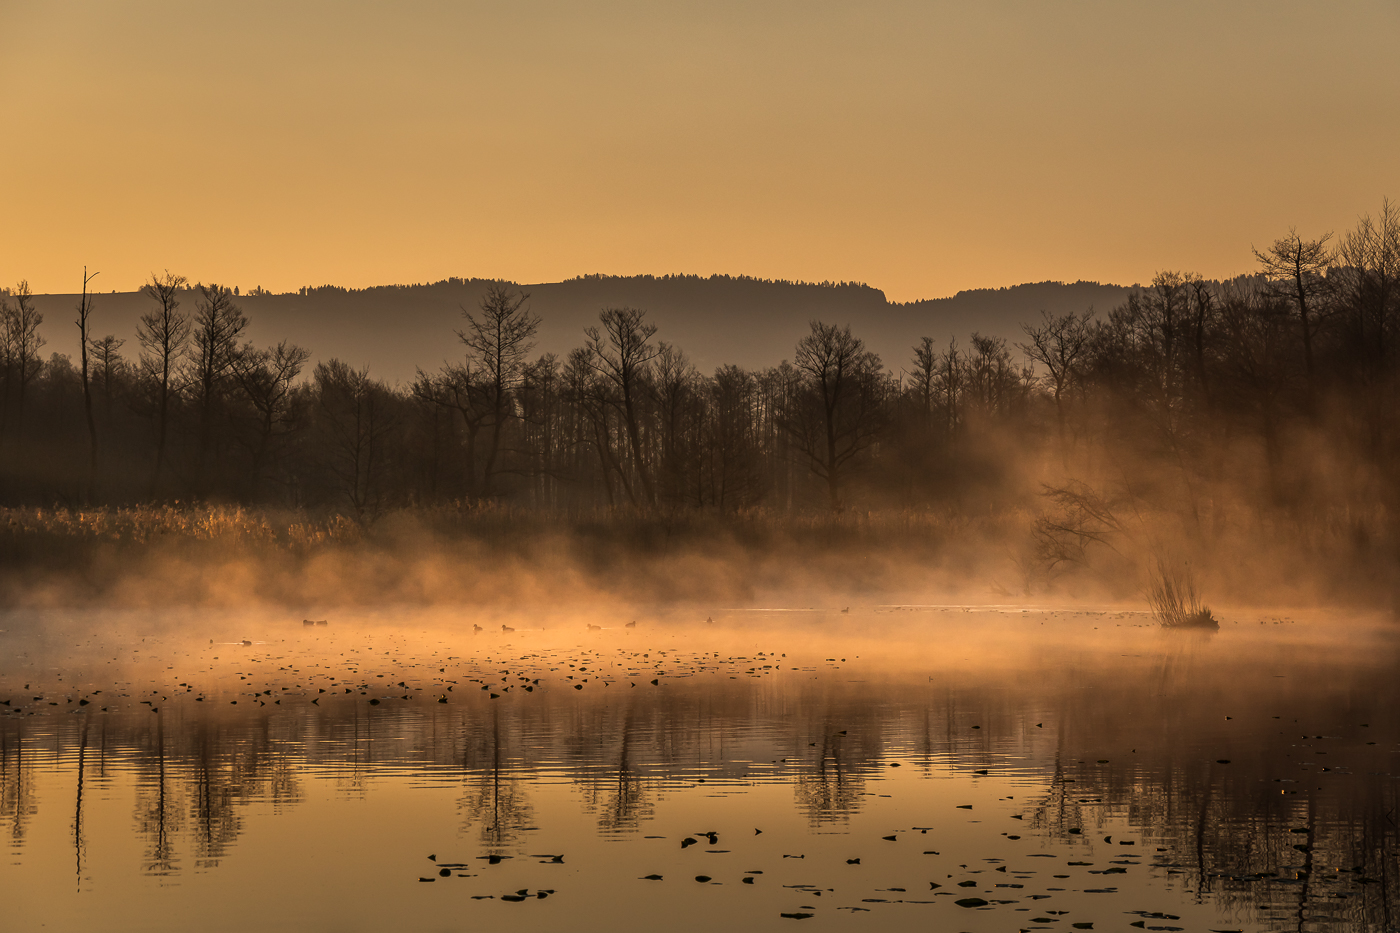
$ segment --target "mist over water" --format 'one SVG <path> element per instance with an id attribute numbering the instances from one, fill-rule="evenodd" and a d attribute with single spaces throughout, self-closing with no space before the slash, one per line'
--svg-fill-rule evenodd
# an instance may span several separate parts
<path id="1" fill-rule="evenodd" d="M 1125 928 L 1132 922 L 1185 929 L 1387 929 L 1394 923 L 1399 735 L 1395 631 L 1384 619 L 1326 610 L 1287 614 L 1222 610 L 1219 633 L 1163 631 L 1144 613 L 1109 607 L 823 605 L 693 606 L 629 612 L 344 611 L 315 626 L 284 612 L 43 610 L 6 616 L 0 667 L 0 814 L 8 836 L 4 874 L 20 927 L 127 929 L 373 928 L 407 919 L 424 928 L 511 924 L 540 928 L 767 926 L 797 918 L 824 929 L 876 923 L 894 929 Z"/>
<path id="2" fill-rule="evenodd" d="M 290 342 L 256 346 L 237 291 L 166 272 L 144 286 L 135 358 L 95 329 L 93 295 L 79 296 L 80 360 L 42 356 L 44 315 L 23 280 L 0 301 L 0 818 L 7 828 L 6 921 L 57 930 L 478 928 L 577 929 L 810 926 L 911 929 L 1394 930 L 1397 898 L 1397 602 L 1400 592 L 1400 341 L 1400 210 L 1388 201 L 1345 235 L 1277 239 L 1252 273 L 1225 282 L 1164 270 L 1107 308 L 1028 313 L 1015 343 L 1000 334 L 907 333 L 909 356 L 884 360 L 861 335 L 863 323 L 813 317 L 793 331 L 791 359 L 702 371 L 642 307 L 605 302 L 565 356 L 536 350 L 542 322 L 523 291 L 493 280 L 461 314 L 450 357 L 402 384 Z M 862 287 L 724 280 L 704 286 L 841 303 Z M 677 277 L 645 284 L 673 298 L 702 283 Z"/>
<path id="3" fill-rule="evenodd" d="M 0 932 L 762 930 L 1400 932 L 1400 203 L 1393 200 L 1398 6 L 1382 0 L 1326 8 L 1253 4 L 1018 6 L 898 0 L 873 4 L 372 4 L 77 3 L 0 3 L 8 222 L 0 232 Z"/>

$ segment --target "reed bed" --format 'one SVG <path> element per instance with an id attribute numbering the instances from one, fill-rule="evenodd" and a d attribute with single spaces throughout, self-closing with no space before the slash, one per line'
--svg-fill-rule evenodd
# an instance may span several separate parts
<path id="1" fill-rule="evenodd" d="M 338 514 L 317 520 L 298 515 L 281 515 L 233 506 L 189 506 L 169 505 L 78 510 L 62 508 L 12 508 L 0 510 L 0 536 L 10 542 L 36 544 L 40 542 L 107 542 L 138 546 L 171 539 L 233 542 L 259 546 L 301 546 L 359 539 L 360 525 Z"/>
<path id="2" fill-rule="evenodd" d="M 1189 564 L 1169 565 L 1160 559 L 1155 559 L 1152 576 L 1147 593 L 1148 602 L 1154 617 L 1162 626 L 1170 628 L 1217 628 L 1218 624 L 1210 611 L 1203 603 L 1197 589 L 1194 574 Z"/>
<path id="3" fill-rule="evenodd" d="M 242 599 L 289 603 L 464 602 L 599 598 L 647 602 L 698 599 L 745 601 L 763 593 L 863 592 L 891 593 L 925 581 L 931 568 L 941 567 L 963 582 L 979 578 L 978 564 L 1001 553 L 998 541 L 1026 533 L 1030 518 L 1015 512 L 972 520 L 953 514 L 892 511 L 796 514 L 765 510 L 723 513 L 684 509 L 548 512 L 502 505 L 463 502 L 386 512 L 364 522 L 341 515 L 196 504 L 84 510 L 56 509 L 0 509 L 0 605 L 74 603 L 111 600 L 118 603 L 236 603 Z"/>
<path id="4" fill-rule="evenodd" d="M 1088 561 L 1046 572 L 1031 544 L 1036 515 L 1028 510 L 850 510 L 839 513 L 755 509 L 733 512 L 689 509 L 549 511 L 492 503 L 454 502 L 384 512 L 367 521 L 340 514 L 194 503 L 92 509 L 0 508 L 0 606 L 42 602 L 236 602 L 244 598 L 283 602 L 472 601 L 605 595 L 641 601 L 692 599 L 755 600 L 776 592 L 819 602 L 820 592 L 885 599 L 936 593 L 943 599 L 997 600 L 1057 596 L 1116 601 L 1145 597 L 1158 622 L 1169 628 L 1216 625 L 1201 598 L 1195 566 L 1146 558 L 1148 585 L 1138 590 L 1142 563 L 1107 550 Z M 1205 582 L 1245 601 L 1262 596 L 1308 602 L 1319 596 L 1365 603 L 1391 598 L 1389 563 L 1359 559 L 1345 527 L 1302 550 L 1278 529 L 1234 526 L 1230 537 L 1184 549 L 1235 556 L 1202 564 L 1213 569 Z"/>

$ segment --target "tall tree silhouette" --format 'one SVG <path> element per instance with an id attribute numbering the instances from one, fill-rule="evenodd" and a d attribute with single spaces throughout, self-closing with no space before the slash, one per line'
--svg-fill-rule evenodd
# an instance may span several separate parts
<path id="1" fill-rule="evenodd" d="M 178 293 L 188 281 L 182 276 L 174 275 L 167 270 L 163 276 L 151 275 L 151 281 L 143 286 L 142 293 L 157 303 L 157 308 L 141 316 L 137 334 L 141 346 L 140 365 L 147 377 L 155 382 L 157 429 L 157 441 L 149 494 L 153 499 L 159 492 L 161 475 L 168 446 L 172 404 L 179 390 L 178 367 L 188 342 L 190 327 L 189 321 L 179 312 Z"/>
<path id="2" fill-rule="evenodd" d="M 1277 504 L 1284 501 L 1282 477 L 1283 440 L 1289 388 L 1296 383 L 1297 357 L 1288 351 L 1293 336 L 1288 305 L 1271 291 L 1245 288 L 1231 291 L 1222 303 L 1220 368 L 1222 381 L 1228 392 L 1234 418 L 1256 432 L 1263 442 L 1267 492 L 1270 501 Z"/>
<path id="3" fill-rule="evenodd" d="M 244 440 L 250 456 L 248 487 L 250 495 L 256 496 L 269 460 L 275 458 L 286 441 L 301 427 L 304 404 L 300 404 L 295 382 L 311 355 L 308 349 L 283 341 L 274 347 L 263 351 L 246 345 L 234 358 L 232 370 L 246 400 L 252 408 L 252 429 Z"/>
<path id="4" fill-rule="evenodd" d="M 89 295 L 88 286 L 91 279 L 99 273 L 89 274 L 84 266 L 81 298 L 77 309 L 80 340 L 81 376 L 85 418 L 89 437 L 89 447 L 90 455 L 88 476 L 84 485 L 83 498 L 85 503 L 90 501 L 96 480 L 98 456 L 97 445 L 97 433 L 92 402 L 89 368 L 89 320 L 93 307 L 93 296 Z"/>
<path id="5" fill-rule="evenodd" d="M 591 351 L 584 346 L 571 351 L 563 369 L 562 377 L 564 392 L 580 423 L 580 448 L 585 450 L 590 446 L 599 459 L 599 475 L 608 508 L 615 508 L 619 501 L 614 491 L 614 475 L 631 505 L 638 504 L 637 494 L 622 461 L 625 455 L 614 450 L 613 430 L 614 394 L 611 384 L 594 369 Z"/>
<path id="6" fill-rule="evenodd" d="M 1046 373 L 1042 381 L 1051 394 L 1055 407 L 1057 432 L 1062 454 L 1066 447 L 1065 397 L 1080 381 L 1089 353 L 1092 330 L 1092 309 L 1078 314 L 1071 313 L 1054 316 L 1042 310 L 1042 321 L 1039 326 L 1022 325 L 1030 342 L 1017 345 L 1028 359 L 1045 367 Z"/>
<path id="7" fill-rule="evenodd" d="M 1342 266 L 1341 279 L 1344 303 L 1346 350 L 1352 358 L 1356 377 L 1377 385 L 1397 354 L 1396 345 L 1400 329 L 1400 205 L 1385 200 L 1378 216 L 1364 215 L 1355 229 L 1344 237 L 1338 251 Z"/>
<path id="8" fill-rule="evenodd" d="M 911 387 L 918 411 L 926 421 L 932 418 L 939 359 L 939 355 L 932 337 L 924 336 L 912 349 L 915 355 L 912 359 L 913 367 L 908 373 L 912 381 Z"/>
<path id="9" fill-rule="evenodd" d="M 248 323 L 247 318 L 234 302 L 232 289 L 216 284 L 198 286 L 199 297 L 191 326 L 189 357 L 189 382 L 198 417 L 197 454 L 195 469 L 195 490 L 200 495 L 206 495 L 209 488 L 208 465 L 210 451 L 213 441 L 214 424 L 224 400 L 226 378 L 230 377 L 239 351 L 239 340 Z"/>
<path id="10" fill-rule="evenodd" d="M 12 291 L 13 304 L 7 301 L 0 304 L 0 311 L 3 315 L 3 330 L 0 334 L 0 342 L 3 346 L 5 367 L 5 402 L 9 403 L 12 381 L 17 387 L 16 434 L 16 454 L 22 456 L 25 436 L 25 406 L 28 389 L 44 366 L 38 353 L 47 341 L 37 332 L 44 316 L 36 309 L 28 282 L 22 280 Z M 3 437 L 3 422 L 0 422 L 0 437 Z"/>
<path id="11" fill-rule="evenodd" d="M 533 340 L 540 320 L 527 309 L 528 293 L 516 294 L 503 285 L 491 285 L 480 302 L 480 317 L 463 309 L 468 326 L 458 334 L 477 370 L 483 374 L 482 386 L 491 423 L 490 443 L 482 476 L 484 495 L 490 495 L 500 453 L 502 434 L 505 425 L 515 414 L 513 395 L 519 385 L 526 358 L 534 345 Z"/>
<path id="12" fill-rule="evenodd" d="M 635 472 L 642 491 L 645 504 L 652 505 L 657 501 L 647 458 L 643 451 L 640 422 L 642 404 L 652 362 L 660 349 L 650 342 L 658 327 L 645 321 L 645 310 L 631 308 L 608 308 L 599 313 L 603 331 L 591 326 L 585 330 L 589 365 L 614 391 L 607 397 L 610 404 L 620 411 L 625 425 Z"/>
<path id="13" fill-rule="evenodd" d="M 674 502 L 693 502 L 699 506 L 704 502 L 703 426 L 706 420 L 706 397 L 699 374 L 683 352 L 667 343 L 659 342 L 651 388 L 658 416 L 660 480 L 661 495 Z"/>
<path id="14" fill-rule="evenodd" d="M 753 374 L 737 366 L 726 365 L 718 368 L 708 385 L 710 404 L 709 428 L 704 442 L 712 461 L 710 502 L 721 508 L 740 508 L 757 504 L 767 493 L 769 484 L 763 473 L 761 461 L 763 444 L 760 434 L 758 381 Z"/>
<path id="15" fill-rule="evenodd" d="M 1308 403 L 1311 410 L 1315 393 L 1315 377 L 1314 345 L 1319 327 L 1328 312 L 1327 301 L 1331 288 L 1325 273 L 1334 260 L 1336 254 L 1330 244 L 1332 233 L 1326 233 L 1314 240 L 1303 240 L 1292 227 L 1287 237 L 1279 238 L 1264 252 L 1253 250 L 1262 272 L 1272 285 L 1274 294 L 1289 301 L 1298 320 L 1302 342 Z"/>
<path id="16" fill-rule="evenodd" d="M 105 416 L 109 426 L 112 418 L 112 405 L 118 382 L 128 371 L 128 365 L 121 355 L 120 349 L 126 341 L 109 334 L 101 338 L 93 338 L 89 340 L 89 347 L 94 363 L 96 378 L 100 383 L 102 388 Z"/>
<path id="17" fill-rule="evenodd" d="M 839 327 L 812 320 L 809 334 L 798 342 L 794 359 L 799 383 L 792 404 L 781 421 L 812 470 L 825 481 L 829 507 L 837 512 L 843 508 L 843 489 L 848 475 L 888 422 L 888 391 L 879 356 L 867 350 L 863 341 L 853 336 L 849 326 Z"/>
<path id="18" fill-rule="evenodd" d="M 388 475 L 391 461 L 392 433 L 398 425 L 392 394 L 384 385 L 370 378 L 367 368 L 354 369 L 340 360 L 333 359 L 316 366 L 313 376 L 318 399 L 316 449 L 322 462 L 330 489 L 350 508 L 357 519 L 363 522 L 375 518 L 383 509 L 391 493 Z"/>
<path id="19" fill-rule="evenodd" d="M 465 478 L 465 491 L 468 497 L 475 498 L 483 493 L 477 482 L 477 443 L 481 430 L 491 411 L 481 372 L 468 361 L 461 363 L 448 363 L 437 373 L 426 373 L 420 368 L 411 389 L 412 396 L 420 402 L 444 412 L 456 412 L 461 418 L 463 431 L 462 444 L 464 451 L 461 464 Z"/>

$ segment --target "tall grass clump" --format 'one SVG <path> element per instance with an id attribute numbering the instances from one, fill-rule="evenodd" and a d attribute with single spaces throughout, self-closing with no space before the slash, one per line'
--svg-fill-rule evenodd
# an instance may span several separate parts
<path id="1" fill-rule="evenodd" d="M 1189 563 L 1179 567 L 1169 566 L 1160 559 L 1155 559 L 1147 596 L 1153 615 L 1162 626 L 1169 628 L 1217 628 L 1218 624 L 1209 609 L 1203 605 Z"/>

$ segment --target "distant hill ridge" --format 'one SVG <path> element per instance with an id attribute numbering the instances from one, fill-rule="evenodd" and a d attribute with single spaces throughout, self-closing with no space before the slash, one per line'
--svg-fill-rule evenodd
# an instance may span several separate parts
<path id="1" fill-rule="evenodd" d="M 661 275 L 643 274 L 623 276 L 594 273 L 576 276 L 552 284 L 637 282 L 684 283 L 690 284 L 714 282 L 828 288 L 849 288 L 873 291 L 884 295 L 881 291 L 861 282 L 833 281 L 810 282 L 803 280 L 773 279 L 743 275 L 732 275 L 720 273 L 705 276 L 687 273 L 670 273 Z M 526 289 L 539 286 L 521 285 L 508 280 L 450 277 L 436 282 L 424 283 L 378 285 L 359 288 L 332 285 L 304 286 L 295 292 L 273 293 L 259 289 L 251 294 L 277 295 L 340 294 L 352 294 L 385 291 L 403 291 L 418 288 L 430 288 L 503 283 Z"/>
<path id="2" fill-rule="evenodd" d="M 1031 295 L 1038 290 L 1051 289 L 1122 289 L 1129 291 L 1140 289 L 1142 285 L 1136 284 L 1128 287 L 1109 285 L 1087 280 L 1078 280 L 1072 283 L 1065 283 L 1053 280 L 992 288 L 981 288 L 962 290 L 949 297 L 926 299 L 917 299 L 907 302 L 892 302 L 891 304 L 902 306 L 923 306 L 974 300 L 996 296 L 1018 297 Z"/>
<path id="3" fill-rule="evenodd" d="M 584 342 L 583 329 L 597 322 L 598 311 L 609 306 L 643 307 L 658 327 L 657 338 L 681 347 L 703 372 L 725 363 L 760 369 L 790 358 L 812 319 L 848 325 L 895 371 L 907 367 L 913 344 L 926 335 L 943 344 L 953 337 L 965 346 L 973 331 L 1017 341 L 1022 338 L 1021 324 L 1039 320 L 1042 309 L 1054 314 L 1093 308 L 1103 314 L 1126 299 L 1132 287 L 1081 281 L 1028 283 L 1009 287 L 965 290 L 950 297 L 891 303 L 881 290 L 856 282 L 797 282 L 744 276 L 671 274 L 626 276 L 586 275 L 554 283 L 522 284 L 482 278 L 451 278 L 432 283 L 348 288 L 326 284 L 275 294 L 257 288 L 236 299 L 251 320 L 247 338 L 263 346 L 286 339 L 311 349 L 314 361 L 337 357 L 357 366 L 369 364 L 372 374 L 391 383 L 412 381 L 417 367 L 430 371 L 459 356 L 463 308 L 474 309 L 487 286 L 502 283 L 529 293 L 531 310 L 542 319 L 535 352 L 563 355 Z M 140 292 L 99 294 L 93 319 L 94 333 L 127 339 L 123 354 L 135 358 L 137 320 L 152 305 Z M 46 352 L 77 353 L 76 329 L 71 322 L 77 295 L 36 295 L 36 305 L 45 315 Z M 195 294 L 182 296 L 182 309 L 193 310 Z"/>

